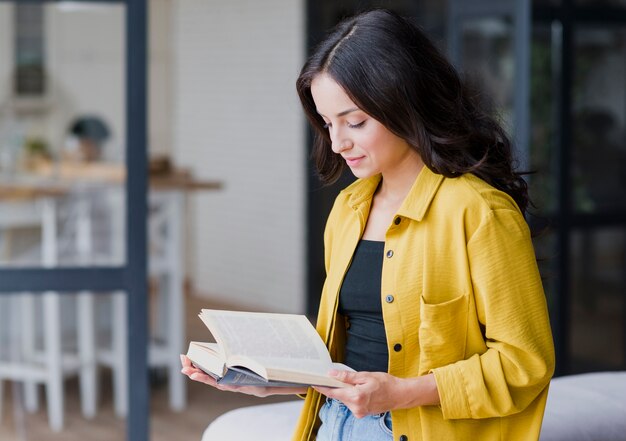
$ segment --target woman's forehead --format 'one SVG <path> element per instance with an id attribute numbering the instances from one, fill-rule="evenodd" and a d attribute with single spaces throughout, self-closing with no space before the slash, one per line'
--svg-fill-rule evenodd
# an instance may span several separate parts
<path id="1" fill-rule="evenodd" d="M 343 88 L 329 75 L 325 73 L 321 73 L 314 78 L 311 83 L 311 93 L 317 109 L 318 113 L 328 117 L 335 116 L 341 116 L 346 114 L 350 111 L 359 110 L 359 109 L 347 94 Z"/>

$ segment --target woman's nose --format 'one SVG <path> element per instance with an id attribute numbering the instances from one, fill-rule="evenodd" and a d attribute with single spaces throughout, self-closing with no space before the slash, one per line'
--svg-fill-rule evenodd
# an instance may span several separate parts
<path id="1" fill-rule="evenodd" d="M 333 143 L 332 146 L 333 153 L 340 154 L 346 150 L 348 150 L 351 146 L 348 142 L 344 141 L 343 142 Z"/>
<path id="2" fill-rule="evenodd" d="M 331 147 L 334 153 L 339 154 L 348 149 L 352 147 L 352 143 L 349 139 L 340 137 L 335 134 L 335 136 L 331 136 Z"/>

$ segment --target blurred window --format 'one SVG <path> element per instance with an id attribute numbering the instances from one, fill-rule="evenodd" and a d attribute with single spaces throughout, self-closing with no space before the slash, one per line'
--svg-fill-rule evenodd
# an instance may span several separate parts
<path id="1" fill-rule="evenodd" d="M 15 38 L 15 68 L 14 93 L 18 96 L 37 96 L 44 95 L 46 90 L 45 77 L 44 23 L 44 5 L 35 3 L 17 3 L 15 7 Z"/>
<path id="2" fill-rule="evenodd" d="M 626 28 L 589 27 L 580 25 L 576 33 L 574 52 L 573 117 L 573 145 L 571 173 L 573 193 L 572 202 L 575 212 L 584 213 L 613 211 L 626 208 L 626 200 L 623 196 L 626 191 Z"/>

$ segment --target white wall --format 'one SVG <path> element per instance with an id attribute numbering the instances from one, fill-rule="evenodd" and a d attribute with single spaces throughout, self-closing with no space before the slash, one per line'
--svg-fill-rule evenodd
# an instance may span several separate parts
<path id="1" fill-rule="evenodd" d="M 149 0 L 149 92 L 148 96 L 149 120 L 149 139 L 148 139 L 150 154 L 171 154 L 172 148 L 173 104 L 172 87 L 173 58 L 172 49 L 173 42 L 172 27 L 172 7 L 174 0 Z"/>
<path id="2" fill-rule="evenodd" d="M 150 0 L 150 121 L 149 146 L 151 153 L 171 153 L 178 165 L 190 167 L 198 179 L 221 179 L 225 186 L 221 192 L 201 193 L 191 198 L 186 262 L 187 271 L 199 291 L 220 301 L 258 309 L 299 312 L 305 309 L 305 157 L 304 122 L 295 91 L 295 80 L 304 58 L 304 0 L 271 0 L 260 2 L 252 0 Z M 124 6 L 116 4 L 77 4 L 61 6 L 55 3 L 46 5 L 46 52 L 52 90 L 52 105 L 44 111 L 28 116 L 28 133 L 47 137 L 55 150 L 60 150 L 69 121 L 78 113 L 95 113 L 102 115 L 111 126 L 114 136 L 114 157 L 122 154 L 125 139 L 124 74 Z M 0 60 L 11 60 L 11 4 L 0 3 Z M 11 66 L 0 61 L 0 101 L 9 90 Z"/>
<path id="3" fill-rule="evenodd" d="M 124 119 L 124 8 L 120 5 L 89 4 L 71 6 L 49 3 L 44 6 L 45 54 L 47 90 L 45 98 L 28 100 L 30 104 L 24 108 L 23 98 L 20 102 L 12 98 L 12 77 L 14 69 L 13 42 L 13 4 L 0 4 L 0 117 L 7 121 L 19 121 L 20 136 L 44 137 L 55 154 L 62 150 L 69 124 L 78 115 L 87 113 L 100 115 L 108 124 L 113 134 L 112 142 L 107 145 L 107 149 L 114 147 L 115 152 L 109 152 L 111 157 L 120 157 L 125 134 Z"/>
<path id="4" fill-rule="evenodd" d="M 11 77 L 12 65 L 8 61 L 13 59 L 13 48 L 12 44 L 13 40 L 13 4 L 0 2 L 0 106 L 4 103 L 5 103 L 11 92 Z M 0 112 L 3 109 L 0 107 Z"/>
<path id="5" fill-rule="evenodd" d="M 64 142 L 69 123 L 79 115 L 94 114 L 102 117 L 111 130 L 111 140 L 105 145 L 107 158 L 120 160 L 123 156 L 126 129 L 125 123 L 125 8 L 120 4 L 109 4 L 63 5 L 47 4 L 46 9 L 46 54 L 52 90 L 53 109 L 45 116 L 48 127 L 48 138 L 56 149 L 60 148 Z"/>
<path id="6" fill-rule="evenodd" d="M 82 113 L 96 113 L 102 115 L 111 127 L 114 139 L 108 146 L 111 159 L 122 159 L 126 133 L 125 122 L 125 14 L 126 8 L 120 4 L 90 4 L 83 6 L 78 4 L 68 7 L 47 5 L 47 43 L 48 62 L 53 81 L 55 108 L 48 121 L 56 130 L 52 135 L 53 142 L 61 142 L 63 138 L 62 130 L 67 127 L 68 120 Z M 172 148 L 172 85 L 171 22 L 172 0 L 149 0 L 148 108 L 149 124 L 148 142 L 150 153 L 169 153 Z"/>
<path id="7" fill-rule="evenodd" d="M 61 150 L 69 123 L 78 115 L 87 113 L 100 115 L 111 128 L 113 138 L 107 148 L 110 159 L 122 159 L 125 139 L 125 7 L 121 4 L 57 4 L 45 4 L 45 41 L 46 65 L 51 91 L 47 105 L 33 112 L 20 112 L 26 135 L 44 136 L 56 152 Z M 172 63 L 171 46 L 172 42 L 171 25 L 172 0 L 149 0 L 149 7 L 149 119 L 149 148 L 151 153 L 170 153 L 172 146 Z M 0 2 L 0 106 L 4 105 L 5 113 L 12 109 L 8 102 L 11 90 L 11 73 L 13 69 L 13 4 Z"/>
<path id="8" fill-rule="evenodd" d="M 223 180 L 225 187 L 222 191 L 196 195 L 192 202 L 193 217 L 188 234 L 192 239 L 191 273 L 197 290 L 221 302 L 233 303 L 256 309 L 290 312 L 303 312 L 305 303 L 305 172 L 304 122 L 295 91 L 295 81 L 304 58 L 304 0 L 242 0 L 225 2 L 221 0 L 174 0 L 174 36 L 174 156 L 179 164 L 191 167 L 198 178 Z"/>

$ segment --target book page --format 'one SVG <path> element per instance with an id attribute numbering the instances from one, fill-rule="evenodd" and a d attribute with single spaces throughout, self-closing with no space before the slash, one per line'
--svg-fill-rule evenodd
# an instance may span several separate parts
<path id="1" fill-rule="evenodd" d="M 259 359 L 267 366 L 269 370 L 275 371 L 277 370 L 311 374 L 327 378 L 329 369 L 353 371 L 353 369 L 341 363 L 330 363 L 311 360 L 287 359 L 280 359 L 259 357 Z"/>
<path id="2" fill-rule="evenodd" d="M 213 333 L 215 338 L 228 354 L 244 355 L 253 358 L 273 358 L 307 360 L 311 361 L 315 360 L 331 363 L 330 357 L 321 339 L 307 318 L 301 315 L 239 312 L 232 311 L 202 310 L 201 318 Z"/>
<path id="3" fill-rule="evenodd" d="M 189 345 L 187 356 L 192 360 L 193 364 L 200 368 L 206 373 L 216 378 L 218 378 L 222 376 L 225 370 L 225 360 L 220 354 L 217 343 L 209 343 L 192 341 Z"/>

